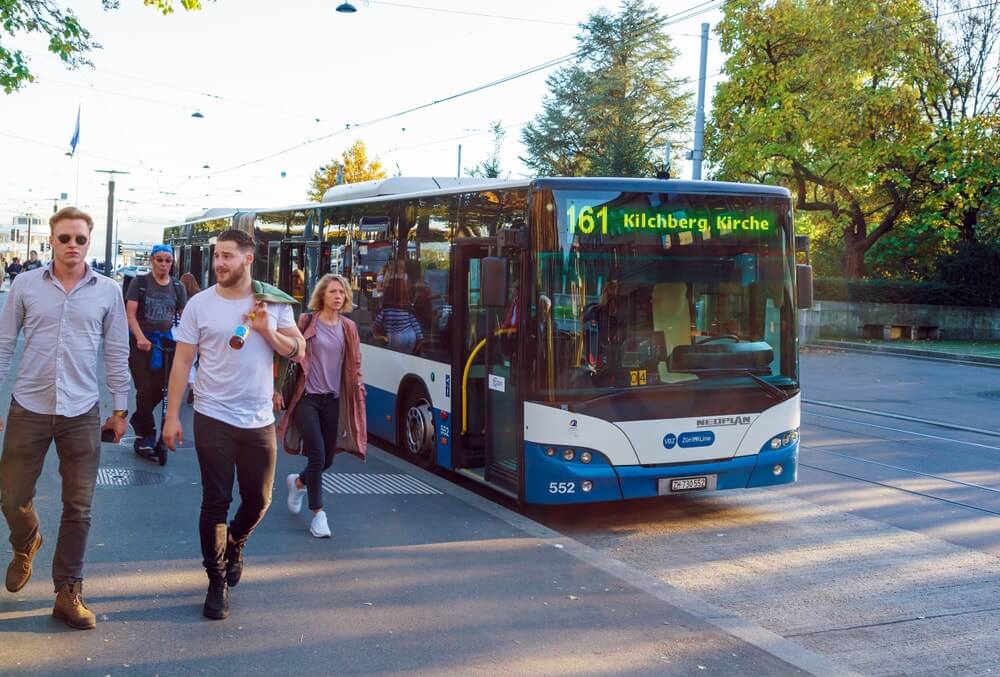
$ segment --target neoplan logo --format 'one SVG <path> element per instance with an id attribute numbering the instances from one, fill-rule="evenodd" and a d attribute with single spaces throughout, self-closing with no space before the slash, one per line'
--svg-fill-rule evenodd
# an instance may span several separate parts
<path id="1" fill-rule="evenodd" d="M 720 417 L 697 420 L 696 427 L 712 427 L 721 426 L 744 425 L 750 425 L 752 418 L 751 416 L 725 416 Z"/>

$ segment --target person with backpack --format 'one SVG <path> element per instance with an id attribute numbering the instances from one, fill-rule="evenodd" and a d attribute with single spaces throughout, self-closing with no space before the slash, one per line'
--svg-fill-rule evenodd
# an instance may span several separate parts
<path id="1" fill-rule="evenodd" d="M 156 244 L 151 251 L 151 272 L 137 277 L 129 284 L 125 292 L 126 312 L 131 335 L 130 340 L 129 366 L 136 389 L 136 409 L 129 420 L 136 434 L 134 449 L 140 455 L 153 457 L 157 442 L 156 427 L 153 411 L 162 400 L 166 382 L 167 353 L 173 353 L 174 343 L 171 330 L 187 302 L 187 294 L 181 282 L 171 275 L 173 260 L 172 248 L 165 244 Z"/>

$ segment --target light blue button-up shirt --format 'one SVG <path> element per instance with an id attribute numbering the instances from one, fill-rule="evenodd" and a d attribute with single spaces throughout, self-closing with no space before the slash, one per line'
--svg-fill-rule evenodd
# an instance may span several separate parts
<path id="1" fill-rule="evenodd" d="M 113 396 L 113 409 L 126 409 L 130 387 L 128 364 L 128 328 L 121 289 L 114 281 L 87 268 L 84 277 L 68 293 L 51 271 L 51 263 L 43 267 L 19 274 L 12 285 L 0 316 L 0 378 L 6 377 L 14 354 L 19 333 L 24 330 L 25 346 L 12 395 L 19 405 L 35 413 L 48 415 L 77 416 L 89 411 L 99 399 L 97 368 L 99 350 L 103 347 L 107 386 Z"/>

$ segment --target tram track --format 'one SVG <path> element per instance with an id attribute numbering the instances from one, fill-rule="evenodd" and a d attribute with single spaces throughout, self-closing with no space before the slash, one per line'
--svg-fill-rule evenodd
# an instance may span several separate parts
<path id="1" fill-rule="evenodd" d="M 948 489 L 964 489 L 993 496 L 1000 494 L 1000 489 L 895 464 L 882 462 L 835 450 L 803 445 L 803 450 L 835 457 L 851 463 L 905 474 L 915 479 L 923 479 L 941 483 Z M 837 470 L 800 460 L 799 466 L 831 475 L 877 486 L 984 514 L 1000 516 L 1000 511 L 963 500 L 948 498 L 929 491 L 904 487 L 890 480 L 873 478 L 863 471 Z M 811 411 L 804 412 L 804 417 L 821 419 L 927 439 L 937 440 L 949 444 L 968 446 L 1000 452 L 1000 446 L 946 436 L 920 432 L 899 427 L 887 426 L 842 416 L 833 416 Z M 1000 437 L 1000 432 L 914 417 L 814 400 L 803 400 L 803 404 L 853 412 L 867 416 L 891 418 L 928 426 L 971 433 L 975 435 L 995 436 Z M 821 427 L 830 427 L 820 423 L 816 423 Z"/>

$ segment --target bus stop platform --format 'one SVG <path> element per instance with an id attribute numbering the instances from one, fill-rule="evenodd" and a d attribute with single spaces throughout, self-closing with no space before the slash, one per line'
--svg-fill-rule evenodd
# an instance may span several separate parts
<path id="1" fill-rule="evenodd" d="M 302 468 L 304 459 L 280 453 L 272 507 L 247 546 L 244 578 L 231 592 L 231 616 L 225 621 L 209 621 L 200 614 L 207 583 L 201 564 L 197 530 L 200 495 L 198 467 L 190 437 L 164 468 L 135 456 L 128 441 L 104 446 L 88 548 L 84 597 L 99 619 L 96 631 L 74 631 L 53 620 L 50 565 L 58 527 L 60 488 L 54 450 L 50 450 L 36 497 L 45 543 L 37 556 L 32 581 L 17 595 L 0 590 L 0 675 L 246 675 L 250 674 L 571 675 L 849 674 L 847 670 L 783 638 L 673 588 L 431 473 L 426 473 L 385 452 L 372 448 L 367 462 L 340 455 L 324 480 L 326 508 L 334 537 L 318 541 L 307 534 L 309 510 L 293 516 L 286 508 L 285 476 Z M 3 525 L 0 561 L 5 567 L 11 554 Z"/>

